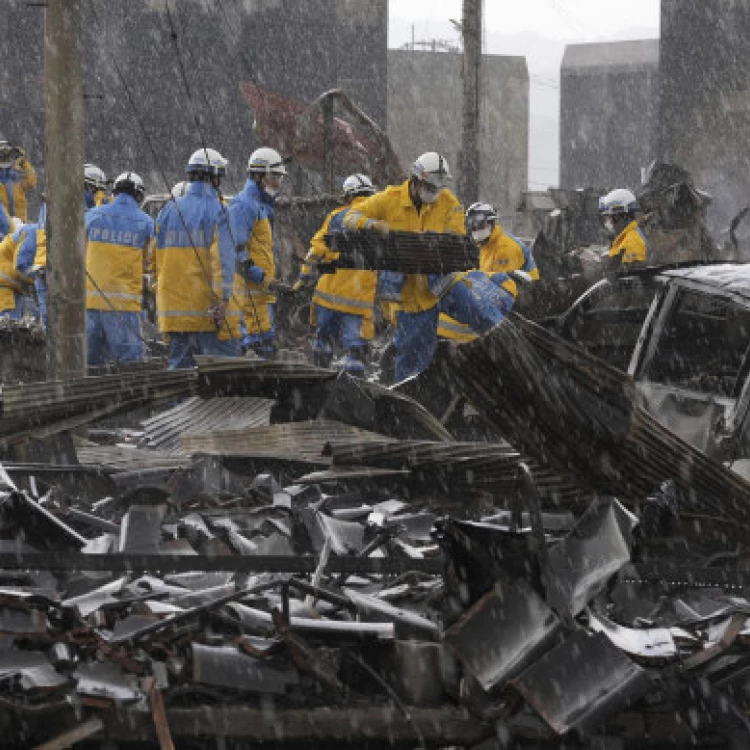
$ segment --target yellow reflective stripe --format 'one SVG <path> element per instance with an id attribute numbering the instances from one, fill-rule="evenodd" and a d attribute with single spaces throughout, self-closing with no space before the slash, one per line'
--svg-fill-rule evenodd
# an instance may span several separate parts
<path id="1" fill-rule="evenodd" d="M 476 335 L 470 327 L 456 322 L 451 322 L 441 319 L 439 322 L 439 327 L 455 333 L 466 335 Z"/>
<path id="2" fill-rule="evenodd" d="M 316 290 L 313 296 L 313 302 L 317 298 L 327 301 L 333 304 L 337 304 L 369 310 L 373 308 L 373 303 L 369 302 L 356 300 L 336 295 L 326 293 Z"/>
<path id="3" fill-rule="evenodd" d="M 157 317 L 174 317 L 193 316 L 210 317 L 210 312 L 206 310 L 183 310 L 179 311 L 157 311 Z"/>
<path id="4" fill-rule="evenodd" d="M 357 222 L 365 216 L 362 213 L 357 211 L 351 211 L 343 218 L 343 225 L 349 229 L 353 229 L 357 227 Z"/>
<path id="5" fill-rule="evenodd" d="M 99 297 L 104 296 L 111 299 L 118 299 L 131 300 L 140 302 L 142 299 L 142 295 L 136 294 L 111 292 L 104 290 L 100 291 L 94 290 L 87 290 L 87 296 Z"/>

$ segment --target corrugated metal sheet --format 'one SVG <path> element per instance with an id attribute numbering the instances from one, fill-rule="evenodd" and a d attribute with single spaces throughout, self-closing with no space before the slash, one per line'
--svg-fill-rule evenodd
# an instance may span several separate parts
<path id="1" fill-rule="evenodd" d="M 172 408 L 146 420 L 142 424 L 145 438 L 149 446 L 170 453 L 181 453 L 182 449 L 180 441 L 182 436 L 189 433 L 243 429 L 268 425 L 273 400 L 261 398 L 245 397 L 220 397 L 209 399 L 198 397 L 192 397 Z"/>
<path id="2" fill-rule="evenodd" d="M 567 501 L 580 500 L 588 503 L 591 494 L 580 485 L 549 469 L 524 459 L 517 451 L 507 444 L 471 442 L 391 441 L 343 442 L 333 441 L 326 446 L 325 453 L 331 455 L 332 463 L 327 479 L 353 477 L 352 468 L 358 466 L 366 477 L 368 469 L 372 471 L 371 476 L 379 476 L 373 470 L 408 470 L 412 481 L 429 484 L 438 484 L 450 487 L 452 491 L 481 491 L 499 494 L 516 491 L 517 487 L 519 463 L 523 460 L 531 464 L 538 490 L 544 496 Z M 308 481 L 310 477 L 304 477 L 302 481 Z"/>
<path id="3" fill-rule="evenodd" d="M 136 471 L 155 468 L 178 468 L 190 465 L 190 457 L 176 455 L 161 451 L 120 447 L 120 446 L 97 446 L 79 446 L 76 450 L 79 462 L 83 465 L 101 467 L 117 471 Z"/>
<path id="4" fill-rule="evenodd" d="M 700 511 L 745 521 L 750 514 L 750 483 L 686 443 L 639 407 L 632 378 L 536 325 L 513 314 L 477 341 L 458 348 L 449 366 L 466 396 L 517 448 L 589 487 L 610 492 L 622 498 L 636 500 L 645 498 L 663 482 L 671 478 Z"/>
<path id="5" fill-rule="evenodd" d="M 334 421 L 316 420 L 304 422 L 296 422 L 266 427 L 187 434 L 182 437 L 182 449 L 189 454 L 206 454 L 255 458 L 272 458 L 326 465 L 331 459 L 323 456 L 324 446 L 330 442 L 356 441 L 360 443 L 371 441 L 383 442 L 389 440 L 381 435 Z"/>

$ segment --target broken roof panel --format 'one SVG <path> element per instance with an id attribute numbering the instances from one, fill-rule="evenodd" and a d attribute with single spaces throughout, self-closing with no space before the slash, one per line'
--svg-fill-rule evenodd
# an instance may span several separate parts
<path id="1" fill-rule="evenodd" d="M 187 433 L 243 429 L 269 425 L 271 407 L 274 403 L 272 399 L 247 397 L 218 397 L 206 399 L 196 396 L 184 401 L 169 409 L 143 421 L 144 437 L 150 447 L 169 453 L 182 453 L 180 438 Z"/>
<path id="2" fill-rule="evenodd" d="M 557 734 L 562 735 L 574 728 L 584 731 L 594 730 L 626 706 L 645 695 L 652 685 L 647 673 L 628 658 L 603 634 L 592 635 L 580 629 L 554 649 L 549 651 L 512 682 L 527 701 L 545 720 Z"/>
<path id="3" fill-rule="evenodd" d="M 535 591 L 522 581 L 506 582 L 501 580 L 497 582 L 494 588 L 478 601 L 445 633 L 444 640 L 485 691 L 489 691 L 517 675 L 543 653 L 553 646 L 561 631 L 561 622 Z"/>
<path id="4" fill-rule="evenodd" d="M 184 435 L 182 441 L 184 452 L 192 454 L 196 453 L 229 456 L 239 456 L 251 458 L 269 458 L 325 465 L 329 463 L 329 459 L 323 457 L 323 449 L 326 443 L 337 440 L 384 441 L 384 436 L 338 422 L 327 420 L 315 420 L 239 430 L 228 430 L 201 434 L 195 433 Z"/>

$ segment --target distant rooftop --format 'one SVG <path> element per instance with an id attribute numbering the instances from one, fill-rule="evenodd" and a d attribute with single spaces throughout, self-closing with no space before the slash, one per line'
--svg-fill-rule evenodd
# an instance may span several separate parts
<path id="1" fill-rule="evenodd" d="M 658 68 L 659 62 L 659 47 L 660 43 L 658 39 L 647 39 L 643 40 L 567 45 L 564 54 L 561 68 L 563 72 L 581 72 L 586 73 L 598 68 L 622 68 L 635 69 Z"/>

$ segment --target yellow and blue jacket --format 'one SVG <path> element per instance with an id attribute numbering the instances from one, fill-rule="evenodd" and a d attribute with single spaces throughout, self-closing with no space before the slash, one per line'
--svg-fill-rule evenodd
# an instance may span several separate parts
<path id="1" fill-rule="evenodd" d="M 32 283 L 31 275 L 46 269 L 47 254 L 46 231 L 37 224 L 26 224 L 18 231 L 23 233 L 22 238 L 20 238 L 16 252 L 16 269 L 22 276 L 23 281 L 28 284 Z"/>
<path id="2" fill-rule="evenodd" d="M 386 221 L 392 231 L 427 232 L 465 234 L 465 226 L 463 210 L 457 198 L 447 189 L 443 189 L 434 203 L 423 204 L 418 212 L 409 194 L 409 180 L 400 185 L 392 186 L 366 199 L 355 208 L 349 209 L 343 218 L 343 227 L 349 230 L 366 229 L 373 220 Z M 461 274 L 451 274 L 443 276 L 434 276 L 380 272 L 378 295 L 381 300 L 395 303 L 399 309 L 409 312 L 429 310 L 437 304 L 439 298 L 455 283 L 462 278 Z"/>
<path id="3" fill-rule="evenodd" d="M 143 281 L 149 247 L 154 237 L 155 230 L 153 220 L 139 208 L 136 200 L 128 194 L 117 194 L 111 202 L 89 210 L 85 216 L 87 238 L 86 259 L 87 281 L 87 309 L 129 312 L 139 312 L 142 308 Z"/>
<path id="4" fill-rule="evenodd" d="M 216 191 L 209 183 L 195 182 L 190 184 L 185 195 L 175 201 L 168 202 L 157 217 L 151 264 L 156 293 L 157 320 L 161 333 L 194 332 L 217 332 L 218 328 L 210 310 L 224 300 L 217 295 L 213 288 L 229 289 L 231 284 L 228 266 L 219 256 L 218 227 L 223 211 Z"/>
<path id="5" fill-rule="evenodd" d="M 27 203 L 26 192 L 31 190 L 37 185 L 37 178 L 34 168 L 26 158 L 20 158 L 13 167 L 0 169 L 0 199 L 8 215 L 17 217 L 27 222 Z"/>
<path id="6" fill-rule="evenodd" d="M 272 226 L 274 214 L 273 200 L 253 179 L 248 179 L 242 191 L 233 198 L 226 210 L 228 220 L 222 224 L 220 234 L 221 256 L 234 258 L 234 279 L 231 292 L 231 297 L 227 310 L 227 319 L 233 338 L 241 338 L 240 322 L 243 317 L 248 334 L 267 333 L 272 327 L 271 319 L 267 312 L 267 306 L 274 303 L 277 299 L 263 286 L 276 278 L 277 263 Z"/>
<path id="7" fill-rule="evenodd" d="M 14 232 L 7 234 L 0 243 L 0 312 L 15 308 L 15 293 L 23 294 L 28 290 L 28 286 L 32 281 L 28 276 L 18 271 L 16 265 L 18 252 L 25 238 L 30 232 L 35 235 L 37 228 L 33 225 L 23 225 Z"/>
<path id="8" fill-rule="evenodd" d="M 507 276 L 510 271 L 520 270 L 527 272 L 534 281 L 541 277 L 529 246 L 505 232 L 500 225 L 495 225 L 490 236 L 480 249 L 480 270 L 496 284 L 516 298 L 518 293 L 516 282 Z M 462 343 L 474 340 L 477 336 L 469 326 L 459 323 L 445 313 L 441 313 L 439 318 L 438 337 Z"/>
<path id="9" fill-rule="evenodd" d="M 362 338 L 371 339 L 374 335 L 374 304 L 377 281 L 377 272 L 346 269 L 341 269 L 332 274 L 323 274 L 318 281 L 312 298 L 312 302 L 323 307 L 345 313 L 363 316 Z M 351 204 L 337 208 L 328 215 L 311 241 L 310 249 L 301 270 L 301 278 L 317 277 L 316 264 L 336 262 L 339 255 L 327 246 L 324 239 L 331 229 L 341 222 L 341 213 L 355 208 L 366 200 L 366 196 L 354 197 Z M 314 305 L 311 309 L 311 323 L 315 326 L 315 310 Z"/>
<path id="10" fill-rule="evenodd" d="M 620 257 L 621 263 L 625 264 L 632 263 L 644 263 L 652 261 L 652 252 L 645 237 L 640 229 L 636 220 L 632 220 L 624 228 L 612 244 L 609 251 L 609 258 L 615 258 Z"/>
<path id="11" fill-rule="evenodd" d="M 12 228 L 10 219 L 7 214 L 3 205 L 0 202 L 0 241 L 5 237 L 12 232 Z"/>
<path id="12" fill-rule="evenodd" d="M 500 225 L 496 225 L 487 241 L 480 248 L 480 270 L 484 272 L 491 278 L 498 273 L 506 274 L 512 271 L 520 270 L 528 273 L 534 281 L 540 278 L 539 271 L 530 249 L 526 244 L 505 232 Z M 518 291 L 516 283 L 510 278 L 501 281 L 500 286 L 510 292 L 515 299 Z"/>

